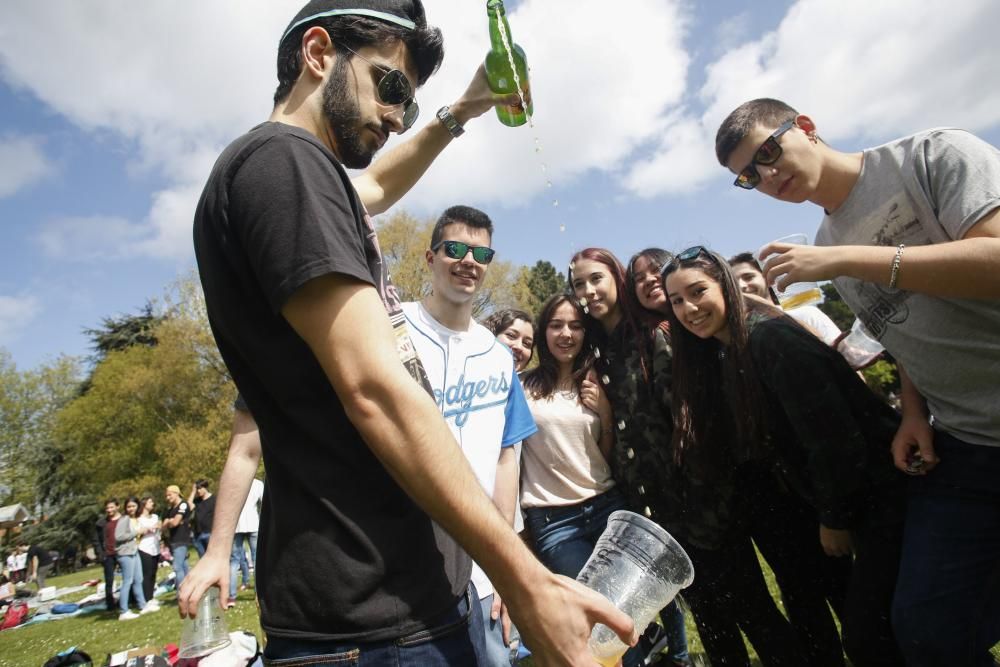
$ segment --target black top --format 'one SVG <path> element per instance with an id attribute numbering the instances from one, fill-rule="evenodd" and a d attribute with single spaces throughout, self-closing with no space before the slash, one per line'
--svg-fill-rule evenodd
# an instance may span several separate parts
<path id="1" fill-rule="evenodd" d="M 216 496 L 212 495 L 205 499 L 196 499 L 195 504 L 194 513 L 195 535 L 200 535 L 206 533 L 210 533 L 212 529 L 212 525 L 216 503 Z"/>
<path id="2" fill-rule="evenodd" d="M 210 321 L 218 346 L 241 394 L 259 426 L 269 487 L 262 504 L 257 580 L 262 626 L 268 634 L 293 638 L 382 640 L 422 630 L 457 602 L 468 585 L 471 563 L 466 555 L 398 486 L 358 434 L 312 352 L 279 312 L 291 295 L 311 279 L 335 272 L 376 286 L 401 343 L 410 345 L 396 291 L 388 281 L 373 226 L 345 172 L 332 153 L 309 132 L 285 125 L 266 122 L 233 142 L 218 159 L 197 208 L 194 228 L 195 248 Z M 429 389 L 422 367 L 414 356 L 406 368 Z"/>
<path id="3" fill-rule="evenodd" d="M 28 547 L 27 556 L 27 562 L 30 564 L 34 558 L 38 557 L 38 568 L 52 564 L 53 560 L 51 556 L 47 550 L 37 545 L 32 545 Z"/>
<path id="4" fill-rule="evenodd" d="M 791 487 L 817 508 L 820 522 L 831 529 L 851 528 L 876 497 L 901 498 L 905 477 L 893 467 L 890 446 L 900 421 L 896 412 L 870 390 L 838 352 L 818 339 L 787 316 L 769 318 L 751 315 L 749 343 L 756 373 L 765 391 L 767 428 L 770 444 L 776 452 L 780 471 Z"/>
<path id="5" fill-rule="evenodd" d="M 177 505 L 168 509 L 163 520 L 171 519 L 179 515 L 182 517 L 180 523 L 176 526 L 169 528 L 169 532 L 168 541 L 171 547 L 184 546 L 190 546 L 192 542 L 191 530 L 189 525 L 190 513 L 190 507 L 186 501 L 182 500 Z"/>

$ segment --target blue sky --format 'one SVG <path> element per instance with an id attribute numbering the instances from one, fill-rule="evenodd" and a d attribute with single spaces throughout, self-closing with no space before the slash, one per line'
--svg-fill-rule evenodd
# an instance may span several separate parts
<path id="1" fill-rule="evenodd" d="M 700 242 L 729 254 L 793 232 L 814 233 L 819 221 L 818 208 L 785 204 L 731 187 L 732 177 L 715 163 L 710 144 L 720 119 L 741 101 L 762 96 L 781 97 L 815 119 L 822 137 L 840 149 L 855 150 L 932 126 L 961 126 L 1000 146 L 1000 48 L 992 31 L 1000 24 L 1000 4 L 987 0 L 942 0 L 695 2 L 679 0 L 525 0 L 507 3 L 512 32 L 529 56 L 536 115 L 536 128 L 503 128 L 492 115 L 474 120 L 398 207 L 425 218 L 452 204 L 467 203 L 489 211 L 497 226 L 494 244 L 502 258 L 527 265 L 543 258 L 563 269 L 574 249 L 603 244 L 623 258 L 649 244 L 676 250 Z M 0 344 L 23 370 L 62 354 L 87 355 L 86 327 L 95 327 L 104 316 L 134 312 L 194 265 L 189 233 L 192 210 L 215 156 L 230 140 L 267 116 L 273 91 L 275 42 L 301 1 L 229 0 L 132 3 L 15 0 L 7 4 L 0 34 Z M 459 95 L 488 46 L 484 1 L 425 0 L 429 20 L 444 29 L 447 56 L 440 72 L 419 93 L 423 123 Z"/>

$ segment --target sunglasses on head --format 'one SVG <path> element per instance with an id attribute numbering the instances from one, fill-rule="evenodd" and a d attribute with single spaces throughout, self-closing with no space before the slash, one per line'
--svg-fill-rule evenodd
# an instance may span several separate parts
<path id="1" fill-rule="evenodd" d="M 485 266 L 491 262 L 495 254 L 495 250 L 485 246 L 472 246 L 462 242 L 446 240 L 439 242 L 430 249 L 435 253 L 439 248 L 443 247 L 447 257 L 460 260 L 465 258 L 471 250 L 474 261 Z"/>
<path id="2" fill-rule="evenodd" d="M 753 189 L 760 183 L 761 177 L 755 165 L 769 166 L 773 164 L 782 156 L 782 148 L 777 139 L 795 125 L 795 120 L 791 119 L 780 126 L 758 147 L 750 163 L 737 176 L 734 182 L 735 186 L 745 189 Z"/>
<path id="3" fill-rule="evenodd" d="M 383 73 L 377 85 L 377 94 L 381 103 L 388 106 L 403 105 L 402 132 L 410 128 L 415 122 L 419 114 L 419 106 L 415 100 L 413 88 L 405 74 L 400 69 L 388 69 L 371 61 L 348 47 L 342 45 L 343 48 L 363 60 L 370 65 Z"/>
<path id="4" fill-rule="evenodd" d="M 707 257 L 714 262 L 715 258 L 709 250 L 703 246 L 697 245 L 688 248 L 674 255 L 672 259 L 661 267 L 660 271 L 661 277 L 677 269 L 682 262 L 693 260 L 701 256 Z"/>

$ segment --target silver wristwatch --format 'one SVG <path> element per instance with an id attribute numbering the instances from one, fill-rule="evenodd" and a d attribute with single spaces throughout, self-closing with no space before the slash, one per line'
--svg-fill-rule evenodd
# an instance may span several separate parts
<path id="1" fill-rule="evenodd" d="M 437 117 L 452 136 L 457 138 L 463 134 L 465 130 L 458 122 L 451 113 L 447 105 L 440 108 L 436 114 Z"/>

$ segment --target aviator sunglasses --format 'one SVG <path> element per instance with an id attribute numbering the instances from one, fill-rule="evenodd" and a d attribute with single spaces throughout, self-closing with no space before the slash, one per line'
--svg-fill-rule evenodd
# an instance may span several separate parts
<path id="1" fill-rule="evenodd" d="M 495 254 L 495 250 L 485 246 L 474 246 L 458 241 L 445 240 L 438 243 L 430 249 L 435 253 L 439 248 L 444 247 L 445 254 L 448 258 L 463 260 L 471 250 L 474 261 L 485 266 L 491 262 Z"/>
<path id="2" fill-rule="evenodd" d="M 756 151 L 749 165 L 738 174 L 734 182 L 735 186 L 745 189 L 753 189 L 761 182 L 761 177 L 755 165 L 769 166 L 773 164 L 782 156 L 782 148 L 777 139 L 795 125 L 794 118 L 782 124 L 764 141 Z"/>
<path id="3" fill-rule="evenodd" d="M 398 69 L 388 69 L 371 61 L 343 44 L 343 48 L 363 60 L 370 65 L 383 73 L 377 85 L 377 93 L 381 103 L 388 106 L 403 105 L 402 132 L 410 128 L 415 122 L 419 114 L 419 106 L 415 100 L 413 88 L 404 73 Z"/>

